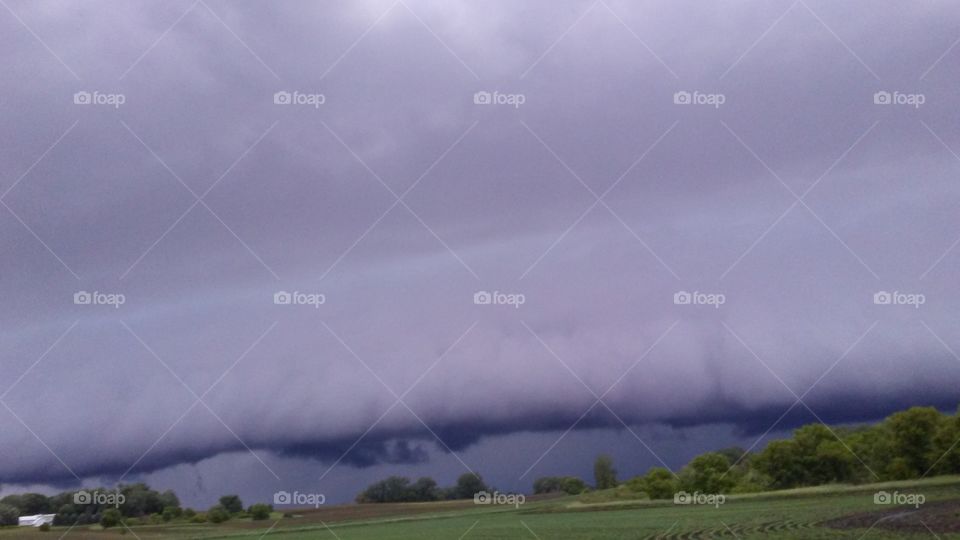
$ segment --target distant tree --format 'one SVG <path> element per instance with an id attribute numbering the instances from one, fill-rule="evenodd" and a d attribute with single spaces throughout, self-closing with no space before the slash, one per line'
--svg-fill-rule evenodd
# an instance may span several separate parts
<path id="1" fill-rule="evenodd" d="M 197 514 L 195 510 L 191 508 L 186 508 L 185 510 L 184 508 L 182 515 L 186 518 L 192 518 Z"/>
<path id="2" fill-rule="evenodd" d="M 646 475 L 642 477 L 642 481 L 641 485 L 644 492 L 646 492 L 651 499 L 671 499 L 679 490 L 679 482 L 674 473 L 663 467 L 654 467 L 649 470 Z"/>
<path id="3" fill-rule="evenodd" d="M 617 473 L 614 467 L 612 457 L 605 454 L 597 457 L 594 464 L 594 473 L 596 489 L 609 489 L 617 486 Z"/>
<path id="4" fill-rule="evenodd" d="M 6 496 L 0 502 L 16 507 L 19 511 L 21 515 L 31 515 L 36 514 L 49 513 L 51 509 L 49 498 L 43 494 L 35 493 L 23 493 L 25 494 Z"/>
<path id="5" fill-rule="evenodd" d="M 579 494 L 588 489 L 584 481 L 578 478 L 570 476 L 563 477 L 561 476 L 553 477 L 542 477 L 535 480 L 533 484 L 533 490 L 535 494 L 560 493 L 575 494 Z"/>
<path id="6" fill-rule="evenodd" d="M 225 495 L 219 498 L 219 505 L 223 507 L 228 512 L 232 514 L 243 512 L 243 503 L 238 495 Z"/>
<path id="7" fill-rule="evenodd" d="M 247 510 L 253 520 L 264 520 L 269 519 L 272 511 L 273 511 L 273 507 L 267 504 L 257 503 L 259 504 L 254 504 Z"/>
<path id="8" fill-rule="evenodd" d="M 730 462 L 726 456 L 718 453 L 707 453 L 696 457 L 680 472 L 681 488 L 688 491 L 699 491 L 705 493 L 726 493 L 730 491 L 735 483 L 735 479 L 730 475 Z"/>
<path id="9" fill-rule="evenodd" d="M 955 442 L 960 439 L 960 408 L 958 412 L 955 416 L 944 417 L 936 433 L 933 438 L 931 451 L 928 457 L 928 461 L 933 469 L 933 474 L 960 474 L 960 446 Z"/>
<path id="10" fill-rule="evenodd" d="M 437 482 L 433 479 L 429 477 L 420 477 L 417 481 L 410 485 L 408 491 L 410 500 L 419 502 L 434 501 L 439 498 Z"/>
<path id="11" fill-rule="evenodd" d="M 171 507 L 179 509 L 181 506 L 179 499 L 175 493 L 171 490 L 167 490 L 159 494 L 158 499 L 160 505 L 164 508 Z"/>
<path id="12" fill-rule="evenodd" d="M 108 528 L 116 526 L 121 523 L 123 516 L 118 508 L 107 508 L 102 514 L 100 521 L 100 525 L 104 528 Z"/>
<path id="13" fill-rule="evenodd" d="M 369 486 L 357 496 L 356 501 L 362 503 L 374 503 L 405 502 L 409 494 L 409 488 L 410 482 L 408 478 L 397 476 L 391 476 Z"/>
<path id="14" fill-rule="evenodd" d="M 930 459 L 934 445 L 934 439 L 944 419 L 942 414 L 933 407 L 913 407 L 908 410 L 896 413 L 887 418 L 885 424 L 890 432 L 893 450 L 896 456 L 902 459 L 901 463 L 910 477 L 918 477 L 926 473 L 932 464 Z"/>
<path id="15" fill-rule="evenodd" d="M 180 510 L 178 507 L 168 506 L 164 508 L 164 509 L 161 515 L 164 522 L 168 522 L 171 521 L 180 515 Z"/>
<path id="16" fill-rule="evenodd" d="M 806 477 L 806 473 L 796 443 L 791 440 L 777 440 L 769 443 L 757 456 L 753 461 L 753 466 L 771 479 L 772 486 L 778 489 L 790 488 L 802 485 Z"/>
<path id="17" fill-rule="evenodd" d="M 18 525 L 19 511 L 16 507 L 8 504 L 0 503 L 0 526 L 13 525 Z"/>
<path id="18" fill-rule="evenodd" d="M 473 473 L 465 473 L 458 477 L 456 484 L 454 488 L 457 499 L 472 499 L 476 493 L 483 491 L 489 491 L 490 489 L 484 482 L 480 475 Z"/>
<path id="19" fill-rule="evenodd" d="M 222 505 L 218 504 L 213 506 L 206 512 L 206 519 L 212 523 L 221 523 L 230 519 L 230 512 Z"/>

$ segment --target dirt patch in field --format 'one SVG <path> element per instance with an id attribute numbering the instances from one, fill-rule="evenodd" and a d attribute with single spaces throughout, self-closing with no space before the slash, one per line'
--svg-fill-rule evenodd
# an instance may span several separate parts
<path id="1" fill-rule="evenodd" d="M 877 529 L 902 532 L 917 533 L 960 533 L 960 500 L 950 500 L 924 504 L 920 508 L 906 507 L 899 507 L 881 511 L 861 513 L 821 522 L 821 526 L 837 529 Z"/>

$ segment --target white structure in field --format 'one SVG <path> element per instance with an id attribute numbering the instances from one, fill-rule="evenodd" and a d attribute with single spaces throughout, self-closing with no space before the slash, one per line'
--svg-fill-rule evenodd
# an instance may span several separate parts
<path id="1" fill-rule="evenodd" d="M 55 516 L 55 514 L 36 514 L 38 515 L 19 516 L 19 526 L 26 526 L 39 527 L 44 524 L 52 524 Z"/>

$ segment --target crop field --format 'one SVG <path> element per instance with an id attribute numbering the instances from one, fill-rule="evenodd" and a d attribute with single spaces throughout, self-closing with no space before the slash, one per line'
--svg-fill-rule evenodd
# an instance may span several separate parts
<path id="1" fill-rule="evenodd" d="M 275 538 L 282 540 L 328 539 L 335 540 L 410 539 L 420 540 L 447 539 L 495 540 L 510 539 L 678 539 L 724 538 L 827 539 L 960 538 L 960 477 L 942 477 L 929 480 L 856 486 L 831 486 L 727 497 L 722 505 L 676 505 L 669 501 L 629 500 L 613 490 L 580 496 L 533 499 L 518 508 L 510 506 L 478 506 L 469 501 L 430 503 L 345 505 L 294 512 L 291 518 L 276 512 L 269 521 L 235 520 L 220 524 L 193 524 L 139 525 L 103 530 L 98 526 L 56 527 L 47 532 L 18 528 L 0 530 L 0 538 L 59 538 L 96 540 L 126 538 L 210 539 Z M 921 506 L 875 504 L 873 495 L 879 491 L 924 495 Z"/>

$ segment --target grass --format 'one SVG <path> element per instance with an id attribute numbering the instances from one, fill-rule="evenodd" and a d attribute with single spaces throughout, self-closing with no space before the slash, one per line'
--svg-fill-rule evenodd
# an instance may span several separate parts
<path id="1" fill-rule="evenodd" d="M 264 536 L 281 540 L 328 539 L 332 540 L 417 539 L 503 540 L 516 538 L 590 540 L 695 538 L 854 539 L 935 538 L 960 540 L 960 476 L 856 486 L 830 486 L 731 496 L 719 507 L 673 505 L 671 501 L 654 501 L 625 497 L 623 490 L 595 492 L 583 497 L 563 497 L 529 502 L 521 507 L 474 506 L 471 502 L 380 505 L 350 505 L 297 512 L 298 517 L 266 521 L 232 520 L 223 524 L 177 524 L 132 527 L 137 538 L 196 539 L 257 539 Z M 874 505 L 873 494 L 878 490 L 923 493 L 927 501 L 920 509 Z M 68 529 L 58 526 L 48 533 L 30 530 L 8 529 L 0 531 L 0 538 L 60 538 Z M 120 539 L 120 530 L 103 531 L 78 526 L 63 537 L 91 540 Z M 129 531 L 125 538 L 135 538 Z"/>

